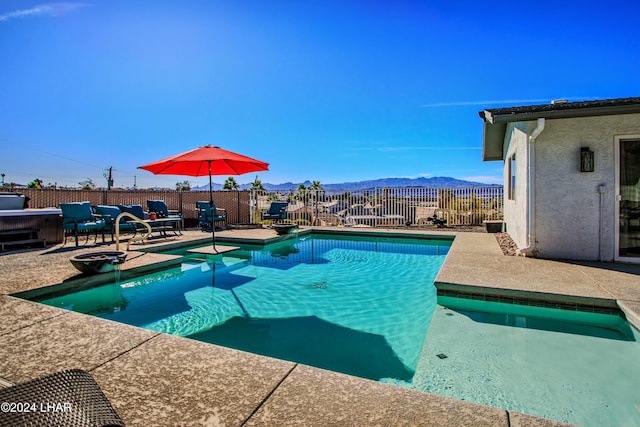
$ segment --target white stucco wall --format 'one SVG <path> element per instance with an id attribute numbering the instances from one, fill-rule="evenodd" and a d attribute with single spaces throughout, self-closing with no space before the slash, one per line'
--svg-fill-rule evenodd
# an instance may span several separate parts
<path id="1" fill-rule="evenodd" d="M 602 256 L 604 260 L 613 260 L 615 251 L 615 202 L 616 159 L 615 136 L 640 134 L 640 114 L 546 120 L 545 129 L 538 137 L 535 143 L 535 243 L 538 257 L 589 260 L 597 260 L 599 253 L 599 229 L 600 215 L 598 185 L 606 185 L 603 214 Z M 505 190 L 507 182 L 509 152 L 517 151 L 519 187 L 522 182 L 526 194 L 526 174 L 520 179 L 520 172 L 526 172 L 526 154 L 518 155 L 521 150 L 526 150 L 526 136 L 522 130 L 531 132 L 535 126 L 535 121 L 508 127 L 505 148 Z M 505 219 L 508 231 L 518 246 L 522 247 L 526 242 L 526 210 L 517 199 L 515 204 L 505 200 Z M 580 173 L 579 163 L 581 147 L 589 147 L 595 154 L 595 171 L 590 173 Z"/>
<path id="2" fill-rule="evenodd" d="M 527 194 L 526 190 L 527 174 L 527 155 L 528 123 L 510 123 L 507 128 L 506 137 L 510 144 L 505 144 L 504 183 L 504 219 L 506 224 L 506 230 L 519 248 L 525 247 L 527 243 L 527 229 L 526 224 Z M 515 153 L 516 157 L 516 188 L 514 200 L 509 200 L 508 196 L 509 182 L 509 163 L 511 156 Z"/>

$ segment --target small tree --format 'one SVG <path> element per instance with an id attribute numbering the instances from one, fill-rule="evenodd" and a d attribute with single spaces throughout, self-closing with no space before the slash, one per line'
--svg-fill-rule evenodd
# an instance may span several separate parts
<path id="1" fill-rule="evenodd" d="M 297 192 L 294 196 L 294 200 L 305 200 L 307 187 L 305 187 L 304 183 L 300 183 L 298 187 Z"/>
<path id="2" fill-rule="evenodd" d="M 310 190 L 321 191 L 323 190 L 323 188 L 319 180 L 314 180 L 309 187 Z"/>
<path id="3" fill-rule="evenodd" d="M 93 190 L 96 188 L 94 183 L 91 178 L 87 178 L 86 180 L 79 182 L 79 186 L 80 185 L 82 190 Z"/>
<path id="4" fill-rule="evenodd" d="M 232 191 L 237 190 L 239 189 L 239 185 L 233 177 L 228 177 L 225 181 L 223 185 L 223 190 L 226 191 Z"/>
<path id="5" fill-rule="evenodd" d="M 255 192 L 263 192 L 266 190 L 265 189 L 261 181 L 261 180 L 258 179 L 258 176 L 256 176 L 256 177 L 252 183 L 250 189 Z"/>
<path id="6" fill-rule="evenodd" d="M 313 180 L 311 184 L 307 189 L 313 192 L 309 195 L 313 200 L 317 200 L 319 196 L 319 192 L 325 191 L 324 190 L 319 180 Z"/>
<path id="7" fill-rule="evenodd" d="M 442 189 L 438 191 L 438 208 L 445 209 L 456 209 L 457 201 L 455 195 L 451 189 Z"/>
<path id="8" fill-rule="evenodd" d="M 176 190 L 179 191 L 190 191 L 191 189 L 191 187 L 190 182 L 185 180 L 185 181 L 176 183 Z"/>
<path id="9" fill-rule="evenodd" d="M 43 181 L 40 179 L 36 178 L 31 182 L 27 184 L 27 188 L 42 189 L 43 187 Z"/>

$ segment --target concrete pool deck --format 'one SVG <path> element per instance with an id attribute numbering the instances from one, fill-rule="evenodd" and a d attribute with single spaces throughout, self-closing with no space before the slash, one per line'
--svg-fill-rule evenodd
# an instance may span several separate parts
<path id="1" fill-rule="evenodd" d="M 519 413 L 428 394 L 293 363 L 163 334 L 23 300 L 9 295 L 61 283 L 70 287 L 98 280 L 81 278 L 68 260 L 72 255 L 99 250 L 113 250 L 113 244 L 76 248 L 67 244 L 44 249 L 3 254 L 0 259 L 0 378 L 17 383 L 64 369 L 81 368 L 91 373 L 128 426 L 171 425 L 303 425 L 307 426 L 354 425 L 560 426 L 565 424 Z M 640 265 L 605 263 L 573 263 L 503 256 L 494 235 L 484 233 L 429 232 L 456 237 L 436 281 L 439 290 L 505 298 L 531 299 L 552 304 L 574 304 L 599 308 L 621 308 L 630 322 L 640 326 Z M 183 236 L 147 245 L 134 245 L 123 267 L 122 275 L 160 263 L 164 266 L 179 264 L 181 257 L 138 251 L 156 245 L 209 240 L 200 232 L 187 231 Z M 225 231 L 215 234 L 226 245 L 233 245 L 233 239 L 260 241 L 278 239 L 271 229 Z M 424 229 L 409 233 L 425 234 Z M 378 233 L 384 230 L 359 230 Z"/>

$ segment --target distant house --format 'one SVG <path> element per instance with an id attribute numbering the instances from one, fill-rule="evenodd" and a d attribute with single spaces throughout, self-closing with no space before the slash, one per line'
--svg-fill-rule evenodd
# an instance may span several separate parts
<path id="1" fill-rule="evenodd" d="M 342 199 L 336 199 L 321 203 L 322 210 L 332 214 L 336 214 L 341 211 L 347 208 L 349 204 L 346 200 Z"/>
<path id="2" fill-rule="evenodd" d="M 488 109 L 479 113 L 484 122 L 483 157 L 484 161 L 504 161 L 505 194 L 504 215 L 506 229 L 523 253 L 544 258 L 640 262 L 640 98 L 623 98 L 595 101 L 577 102 L 557 101 L 543 105 Z"/>

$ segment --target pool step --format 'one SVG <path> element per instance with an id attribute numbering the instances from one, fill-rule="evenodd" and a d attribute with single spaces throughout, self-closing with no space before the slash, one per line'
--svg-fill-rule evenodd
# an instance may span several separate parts
<path id="1" fill-rule="evenodd" d="M 215 252 L 212 246 L 202 247 L 188 250 L 187 252 L 193 254 L 197 254 L 214 255 L 221 254 L 233 251 L 240 249 L 239 247 L 231 246 L 216 245 L 216 249 Z"/>

